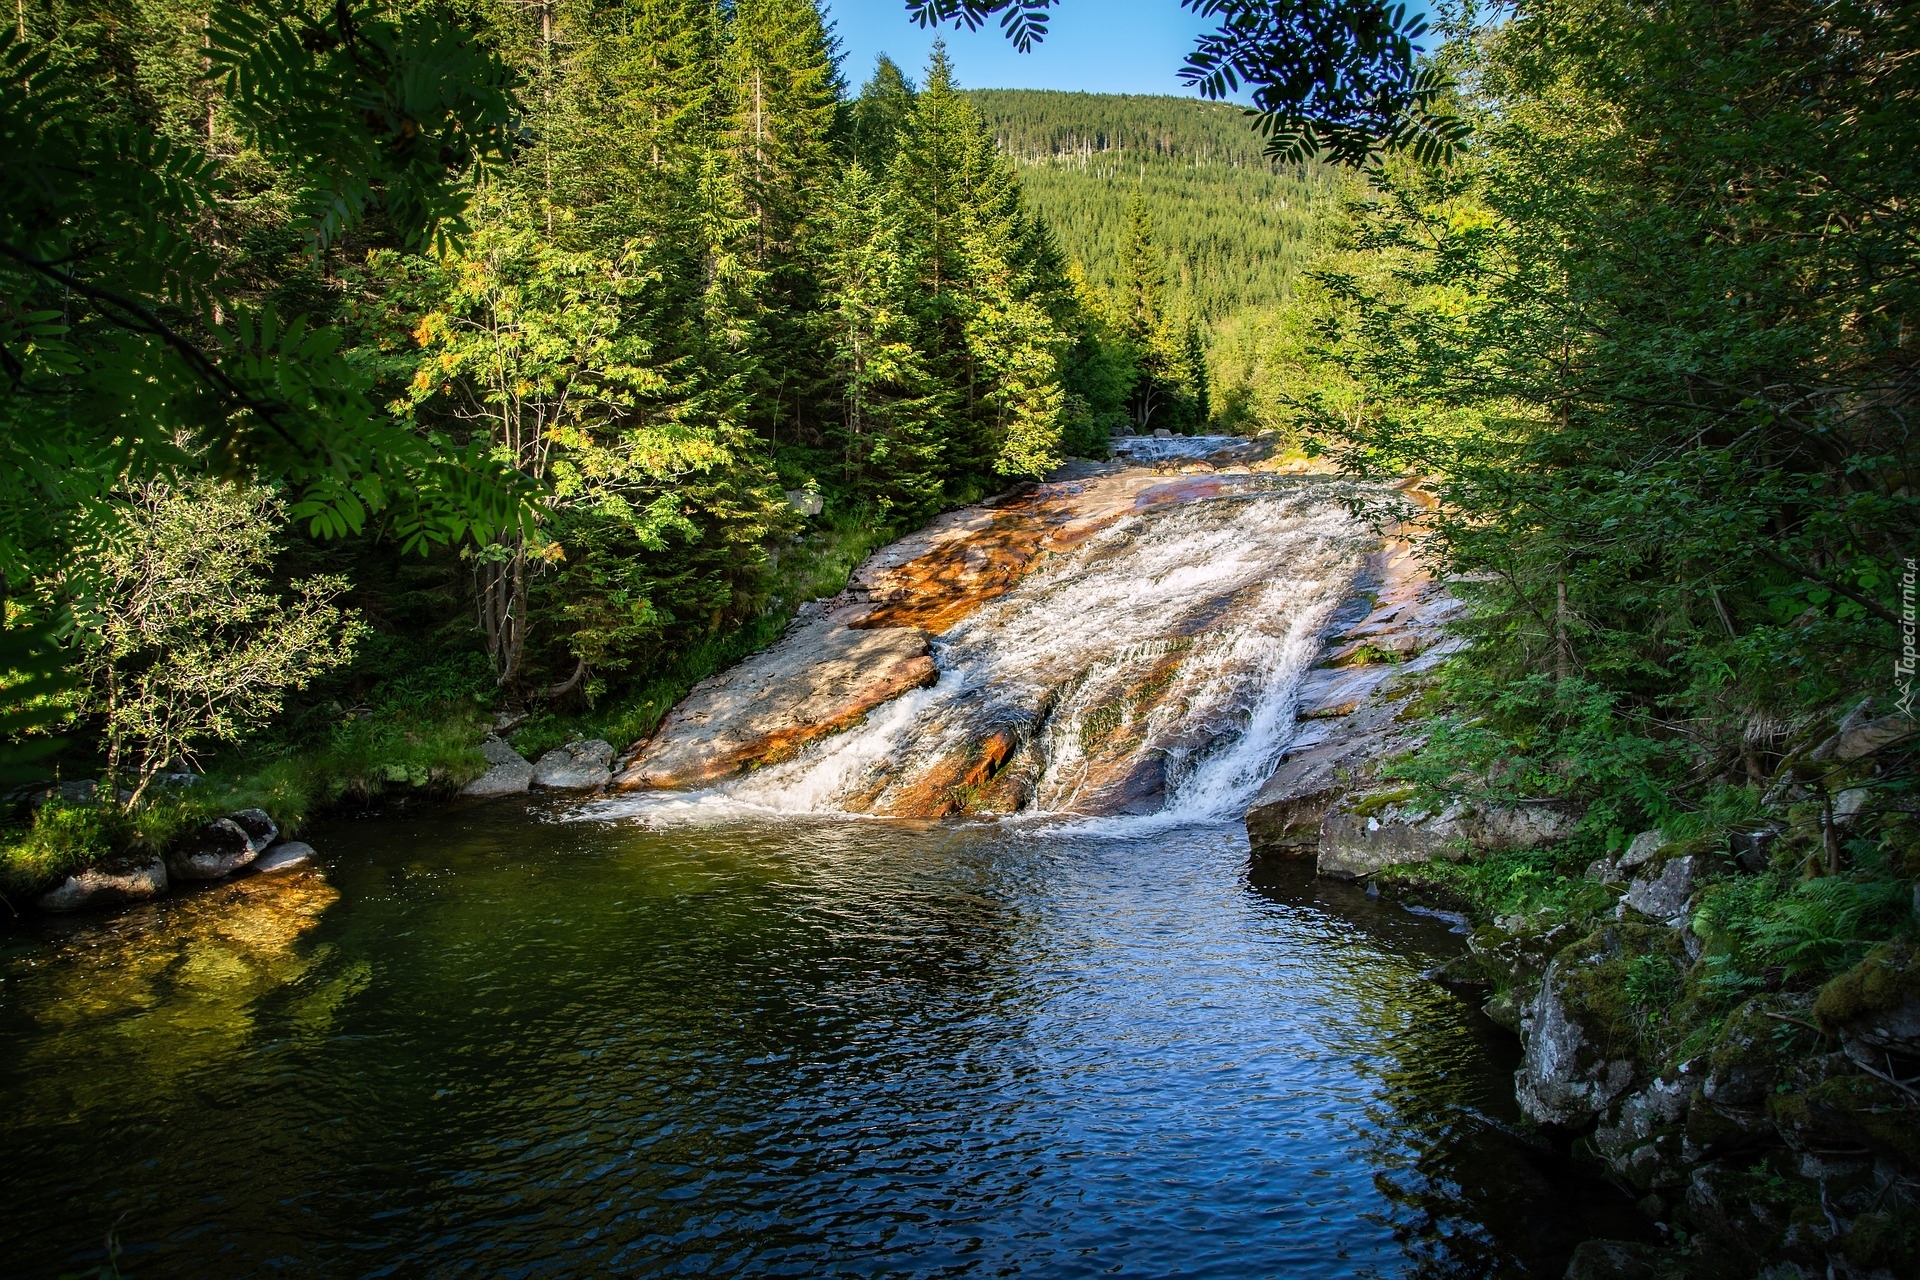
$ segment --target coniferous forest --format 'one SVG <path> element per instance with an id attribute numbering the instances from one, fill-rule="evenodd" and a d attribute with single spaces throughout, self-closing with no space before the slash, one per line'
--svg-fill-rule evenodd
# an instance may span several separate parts
<path id="1" fill-rule="evenodd" d="M 331 386 L 403 474 L 358 474 L 342 459 L 281 490 L 248 492 L 213 532 L 270 526 L 264 542 L 220 553 L 267 584 L 253 629 L 273 629 L 278 599 L 303 599 L 331 626 L 325 656 L 287 659 L 229 708 L 174 723 L 158 710 L 182 691 L 144 686 L 134 708 L 104 687 L 178 644 L 195 620 L 160 613 L 111 620 L 95 606 L 144 570 L 108 553 L 120 530 L 150 535 L 206 495 L 167 487 L 176 449 L 206 450 L 182 395 L 103 485 L 60 470 L 59 449 L 18 455 L 3 536 L 11 617 L 103 637 L 119 656 L 45 702 L 93 729 L 46 766 L 92 775 L 104 764 L 130 788 L 241 737 L 267 762 L 310 751 L 298 770 L 327 780 L 287 809 L 401 776 L 425 784 L 471 754 L 470 712 L 441 734 L 420 729 L 419 709 L 526 701 L 536 714 L 616 716 L 607 734 L 639 733 L 690 679 L 757 643 L 885 536 L 1077 455 L 1102 455 L 1112 431 L 1197 430 L 1207 418 L 1204 311 L 1240 260 L 1193 261 L 1187 226 L 1168 201 L 1047 209 L 1030 196 L 1021 165 L 941 54 L 910 75 L 884 59 L 854 86 L 812 0 L 483 6 L 413 19 L 461 56 L 490 58 L 517 97 L 512 119 L 491 102 L 493 139 L 436 209 L 323 189 L 260 94 L 285 92 L 238 47 L 266 33 L 237 27 L 227 65 L 216 20 L 194 5 L 29 10 L 8 54 L 48 108 L 85 98 L 91 140 L 137 137 L 182 241 L 157 326 L 167 340 L 260 347 Z M 12 278 L 50 315 L 75 316 L 72 289 L 29 271 Z M 536 496 L 512 528 L 483 510 L 489 489 Z M 1106 258 L 1117 215 L 1131 255 L 1092 281 L 1075 255 Z M 1187 103 L 1204 146 L 1233 139 L 1220 115 Z M 17 889 L 51 872 L 60 838 L 20 873 Z M 48 143 L 16 120 L 15 147 L 50 159 Z M 48 385 L 70 392 L 85 374 L 47 363 Z M 67 340 L 87 363 L 88 315 Z M 103 347 L 121 318 L 98 302 Z M 104 220 L 155 215 L 152 209 L 93 211 Z M 430 238 L 405 221 L 447 215 Z M 23 221 L 49 216 L 23 188 Z"/>

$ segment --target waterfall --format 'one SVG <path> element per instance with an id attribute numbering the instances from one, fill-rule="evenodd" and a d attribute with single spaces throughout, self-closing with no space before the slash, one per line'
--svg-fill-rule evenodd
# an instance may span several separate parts
<path id="1" fill-rule="evenodd" d="M 596 815 L 637 814 L 653 821 L 715 820 L 765 814 L 999 813 L 1050 817 L 1124 814 L 1166 823 L 1238 818 L 1295 732 L 1295 692 L 1373 540 L 1341 503 L 1341 485 L 1243 476 L 1189 499 L 1132 513 L 1031 571 L 1009 592 L 989 601 L 932 641 L 938 682 L 886 702 L 859 725 L 789 759 L 701 793 L 645 793 L 599 802 Z"/>

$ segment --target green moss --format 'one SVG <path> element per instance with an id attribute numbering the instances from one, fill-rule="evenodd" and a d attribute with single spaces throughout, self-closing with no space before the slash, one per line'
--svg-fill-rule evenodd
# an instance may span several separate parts
<path id="1" fill-rule="evenodd" d="M 1814 1015 L 1822 1027 L 1830 1031 L 1873 1014 L 1893 1010 L 1907 1003 L 1920 1002 L 1920 964 L 1916 963 L 1918 947 L 1909 939 L 1886 943 L 1874 949 L 1858 965 L 1828 982 L 1821 990 L 1814 1006 Z"/>
<path id="2" fill-rule="evenodd" d="M 1366 818 L 1376 815 L 1389 806 L 1413 800 L 1418 794 L 1418 789 L 1412 785 L 1366 794 L 1347 807 L 1355 817 Z"/>
<path id="3" fill-rule="evenodd" d="M 1079 731 L 1079 740 L 1083 751 L 1091 754 L 1117 731 L 1124 717 L 1121 707 L 1113 702 L 1097 706 L 1083 717 Z"/>

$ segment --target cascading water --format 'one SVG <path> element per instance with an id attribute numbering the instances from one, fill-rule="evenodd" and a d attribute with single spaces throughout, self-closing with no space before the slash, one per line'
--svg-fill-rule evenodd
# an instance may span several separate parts
<path id="1" fill-rule="evenodd" d="M 933 810 L 1058 815 L 1156 814 L 1161 821 L 1188 822 L 1239 817 L 1294 732 L 1293 697 L 1331 615 L 1349 590 L 1370 540 L 1328 483 L 1238 478 L 1220 492 L 1136 512 L 1048 562 L 933 640 L 938 681 L 878 708 L 861 726 L 822 741 L 795 758 L 702 793 L 641 795 L 595 805 L 596 816 L 636 813 L 654 819 L 711 820 L 750 814 L 925 813 L 930 790 L 964 797 L 951 808 Z"/>

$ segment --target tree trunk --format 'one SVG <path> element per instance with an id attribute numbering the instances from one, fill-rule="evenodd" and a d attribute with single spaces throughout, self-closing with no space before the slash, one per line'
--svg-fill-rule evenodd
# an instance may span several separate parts
<path id="1" fill-rule="evenodd" d="M 512 547 L 511 555 L 480 561 L 475 564 L 477 614 L 499 688 L 510 691 L 517 686 L 526 638 L 528 582 L 525 539 L 517 535 L 494 545 Z"/>

